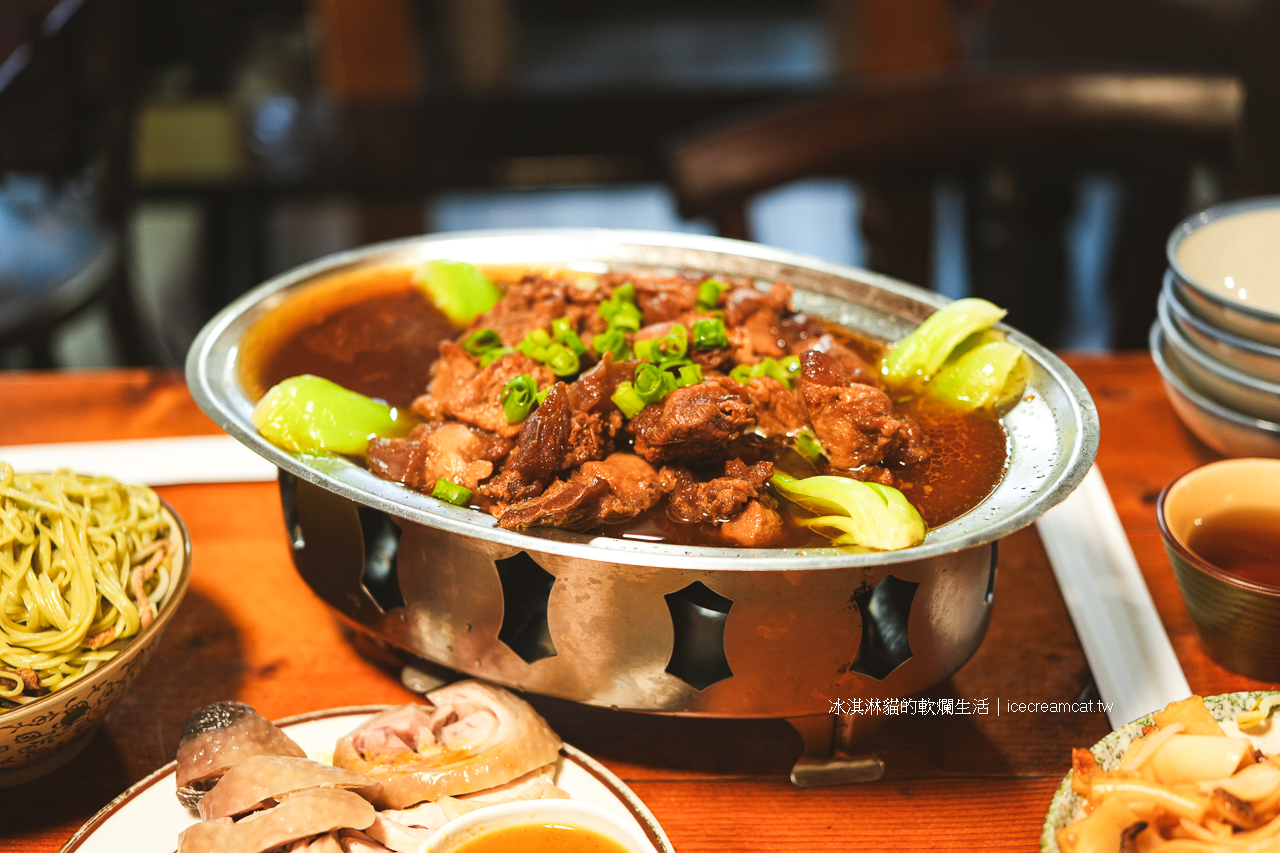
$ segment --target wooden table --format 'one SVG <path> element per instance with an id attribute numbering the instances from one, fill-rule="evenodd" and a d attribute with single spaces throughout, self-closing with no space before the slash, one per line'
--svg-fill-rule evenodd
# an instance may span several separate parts
<path id="1" fill-rule="evenodd" d="M 681 853 L 709 850 L 1033 850 L 1050 795 L 1069 765 L 1070 747 L 1091 744 L 1110 730 L 1103 714 L 995 714 L 996 702 L 1065 702 L 1096 697 L 1083 655 L 1034 527 L 1003 540 L 993 616 L 986 641 L 970 662 L 929 697 L 990 700 L 988 715 L 891 717 L 876 740 L 889 771 L 879 783 L 827 789 L 796 790 L 786 777 L 800 749 L 799 737 L 782 721 L 721 721 L 641 716 L 538 699 L 534 702 L 565 739 L 598 758 L 625 780 L 650 807 Z M 182 609 L 155 658 L 88 748 L 65 768 L 27 786 L 0 791 L 0 851 L 52 851 L 123 788 L 172 759 L 186 714 L 199 705 L 228 698 L 245 700 L 271 719 L 334 706 L 411 701 L 393 670 L 361 656 L 324 605 L 306 587 L 292 567 L 274 484 L 166 486 L 160 491 L 185 519 L 194 545 L 194 577 Z M 1099 464 L 1192 689 L 1207 694 L 1270 686 L 1228 672 L 1207 659 L 1197 642 L 1162 549 L 1153 511 L 1157 495 L 1173 476 L 1217 457 L 1180 426 L 1164 395 L 1156 370 L 1145 354 L 1068 358 L 1093 394 L 1103 423 Z M 0 374 L 0 444 L 198 434 L 218 431 L 193 405 L 180 375 L 138 371 Z"/>

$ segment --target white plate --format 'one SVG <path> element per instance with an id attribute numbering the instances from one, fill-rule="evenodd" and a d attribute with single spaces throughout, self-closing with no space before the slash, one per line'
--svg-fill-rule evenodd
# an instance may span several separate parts
<path id="1" fill-rule="evenodd" d="M 139 853 L 171 853 L 176 849 L 179 832 L 199 821 L 196 813 L 183 807 L 175 798 L 174 761 L 129 788 L 85 824 L 63 847 L 60 853 L 116 853 L 125 849 Z M 596 804 L 631 822 L 650 840 L 656 853 L 675 853 L 668 838 L 649 810 L 621 780 L 589 756 L 567 744 L 562 748 L 555 778 L 556 784 L 576 799 Z M 333 709 L 288 718 L 277 723 L 314 760 L 331 763 L 336 741 L 385 708 L 384 705 Z"/>

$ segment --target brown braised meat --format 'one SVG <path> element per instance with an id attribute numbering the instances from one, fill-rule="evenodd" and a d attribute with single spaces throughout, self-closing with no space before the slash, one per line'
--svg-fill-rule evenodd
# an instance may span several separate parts
<path id="1" fill-rule="evenodd" d="M 642 459 L 630 453 L 615 453 L 604 460 L 583 463 L 568 480 L 554 482 L 541 495 L 509 505 L 496 505 L 492 510 L 502 528 L 513 529 L 532 526 L 552 526 L 575 530 L 584 530 L 604 524 L 617 523 L 634 519 L 655 505 L 662 495 L 657 472 Z"/>
<path id="2" fill-rule="evenodd" d="M 495 462 L 504 458 L 514 445 L 511 440 L 456 422 L 435 421 L 417 425 L 406 439 L 374 439 L 369 442 L 368 457 L 369 470 L 381 478 L 403 483 L 413 488 L 428 492 L 434 488 L 437 478 L 442 477 L 473 491 L 479 482 L 492 474 Z"/>
<path id="3" fill-rule="evenodd" d="M 752 499 L 738 515 L 718 527 L 719 536 L 727 543 L 741 547 L 768 547 L 778 544 L 788 536 L 783 520 L 775 508 L 773 500 L 768 495 L 762 495 L 757 499 Z"/>
<path id="4" fill-rule="evenodd" d="M 765 494 L 765 485 L 773 473 L 773 463 L 765 461 L 749 466 L 737 458 L 725 463 L 723 475 L 705 482 L 699 482 L 688 471 L 680 469 L 664 469 L 665 479 L 671 484 L 667 513 L 672 520 L 683 523 L 724 523 L 740 514 L 750 500 Z"/>
<path id="5" fill-rule="evenodd" d="M 590 317 L 594 317 L 602 294 L 574 286 L 567 282 L 530 275 L 520 282 L 507 286 L 504 296 L 492 309 L 476 319 L 468 329 L 468 333 L 483 329 L 491 329 L 497 332 L 504 346 L 516 348 L 530 331 L 549 328 L 551 321 L 566 316 L 577 331 L 581 329 Z"/>
<path id="6" fill-rule="evenodd" d="M 815 338 L 810 338 L 801 343 L 796 352 L 813 351 L 823 353 L 837 359 L 845 369 L 849 379 L 855 383 L 880 387 L 880 383 L 873 367 L 854 351 L 841 344 L 831 334 L 823 334 Z"/>
<path id="7" fill-rule="evenodd" d="M 427 394 L 414 401 L 410 410 L 427 420 L 438 420 L 444 415 L 511 439 L 521 432 L 522 423 L 509 423 L 503 411 L 501 398 L 506 384 L 520 374 L 530 374 L 540 390 L 549 386 L 556 380 L 549 370 L 522 353 L 516 352 L 501 357 L 464 380 L 459 379 L 465 372 L 460 367 L 448 366 L 435 376 Z M 451 351 L 446 355 L 443 345 L 441 358 L 457 363 L 457 356 Z M 470 359 L 459 347 L 462 357 Z"/>
<path id="8" fill-rule="evenodd" d="M 894 417 L 892 403 L 885 393 L 874 387 L 855 383 L 841 363 L 829 355 L 811 350 L 801 354 L 801 372 L 797 382 L 800 400 L 805 412 L 826 452 L 833 468 L 849 470 L 884 463 L 912 464 L 927 458 L 922 431 L 913 421 Z"/>
<path id="9" fill-rule="evenodd" d="M 766 436 L 782 436 L 791 435 L 808 425 L 798 397 L 781 382 L 773 378 L 762 376 L 753 378 L 745 388 L 746 392 L 754 407 L 756 422 L 756 431 Z M 735 382 L 731 378 L 724 381 Z"/>
<path id="10" fill-rule="evenodd" d="M 682 320 L 687 315 L 695 311 L 699 287 L 705 276 L 685 276 L 663 277 L 646 276 L 630 279 L 636 287 L 636 305 L 641 310 L 645 323 L 652 324 Z"/>
<path id="11" fill-rule="evenodd" d="M 715 381 L 705 381 L 699 384 L 676 389 L 660 403 L 648 406 L 631 421 L 629 430 L 635 439 L 635 452 L 651 463 L 673 462 L 699 465 L 726 460 L 732 453 L 729 443 L 739 438 L 755 424 L 754 409 L 744 389 L 726 387 Z"/>
<path id="12" fill-rule="evenodd" d="M 739 363 L 753 363 L 765 357 L 779 357 L 787 353 L 781 324 L 783 315 L 790 310 L 792 287 L 782 282 L 776 282 L 769 292 L 763 293 L 752 287 L 736 287 L 724 294 L 724 312 L 728 335 L 734 350 L 734 358 Z"/>

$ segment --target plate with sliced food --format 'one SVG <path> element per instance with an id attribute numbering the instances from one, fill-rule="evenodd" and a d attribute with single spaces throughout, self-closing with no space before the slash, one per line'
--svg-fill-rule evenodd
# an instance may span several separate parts
<path id="1" fill-rule="evenodd" d="M 1280 849 L 1280 692 L 1244 692 L 1204 697 L 1192 696 L 1119 728 L 1090 749 L 1073 749 L 1072 768 L 1054 795 L 1042 830 L 1041 853 L 1110 853 L 1132 851 L 1271 853 Z"/>
<path id="2" fill-rule="evenodd" d="M 271 722 L 243 703 L 221 702 L 195 710 L 188 720 L 174 761 L 134 785 L 92 818 L 63 848 L 63 853 L 105 853 L 116 850 L 248 853 L 414 853 L 449 849 L 480 851 L 507 832 L 512 842 L 615 853 L 672 853 L 670 842 L 652 814 L 624 783 L 592 758 L 563 742 L 528 704 L 504 689 L 469 679 L 428 693 L 421 704 L 336 708 Z M 556 837 L 529 840 L 540 831 Z"/>

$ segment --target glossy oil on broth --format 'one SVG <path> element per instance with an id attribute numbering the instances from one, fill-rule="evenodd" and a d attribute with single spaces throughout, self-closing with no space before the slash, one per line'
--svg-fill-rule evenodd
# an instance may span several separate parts
<path id="1" fill-rule="evenodd" d="M 627 853 L 624 847 L 610 839 L 589 830 L 557 824 L 535 824 L 501 829 L 483 834 L 457 848 L 455 853 Z"/>
<path id="2" fill-rule="evenodd" d="M 1264 586 L 1280 589 L 1280 508 L 1254 507 L 1225 512 L 1197 521 L 1187 538 L 1187 547 L 1200 557 L 1233 577 Z"/>

